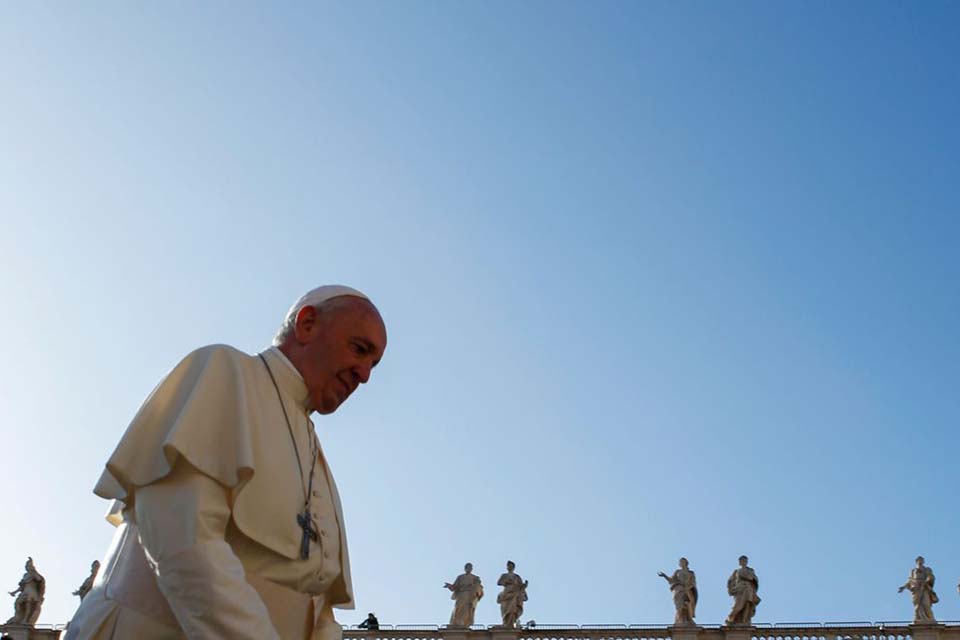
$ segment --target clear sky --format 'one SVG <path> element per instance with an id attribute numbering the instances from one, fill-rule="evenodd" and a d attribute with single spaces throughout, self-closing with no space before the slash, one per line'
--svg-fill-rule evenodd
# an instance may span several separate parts
<path id="1" fill-rule="evenodd" d="M 960 209 L 960 4 L 933 2 L 367 2 L 363 3 L 9 2 L 0 6 L 0 402 L 3 460 L 0 587 L 14 590 L 28 554 L 49 582 L 41 623 L 65 622 L 76 607 L 74 591 L 112 536 L 92 487 L 121 432 L 152 387 L 184 354 L 206 343 L 228 343 L 252 353 L 267 346 L 289 304 L 313 285 L 338 282 L 362 288 L 378 302 L 391 342 L 376 375 L 339 412 L 316 423 L 344 499 L 358 609 L 340 618 L 354 624 L 374 610 L 384 623 L 445 623 L 452 604 L 443 586 L 471 560 L 488 588 L 477 622 L 498 622 L 495 581 L 509 558 L 530 584 L 526 618 L 542 623 L 668 623 L 674 613 L 666 584 L 655 575 L 686 555 L 700 582 L 699 622 L 720 623 L 730 607 L 724 581 L 745 552 L 761 578 L 758 621 L 905 620 L 912 615 L 908 594 L 896 594 L 919 552 L 938 573 L 939 618 L 960 620 L 960 435 Z"/>

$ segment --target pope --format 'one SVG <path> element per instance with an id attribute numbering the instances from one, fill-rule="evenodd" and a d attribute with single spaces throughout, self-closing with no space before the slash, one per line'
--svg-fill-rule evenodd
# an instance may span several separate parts
<path id="1" fill-rule="evenodd" d="M 338 640 L 342 634 L 331 609 L 353 609 L 354 602 L 342 509 L 337 487 L 309 416 L 331 414 L 362 384 L 368 382 L 386 347 L 386 328 L 377 309 L 364 293 L 336 284 L 311 290 L 291 307 L 271 347 L 253 356 L 226 345 L 204 346 L 185 357 L 155 388 L 133 419 L 110 458 L 94 492 L 113 502 L 107 519 L 117 527 L 98 576 L 67 629 L 64 640 L 125 639 Z"/>

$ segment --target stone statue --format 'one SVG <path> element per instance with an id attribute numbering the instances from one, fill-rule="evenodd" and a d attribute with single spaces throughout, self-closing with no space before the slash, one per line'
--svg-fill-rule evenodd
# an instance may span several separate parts
<path id="1" fill-rule="evenodd" d="M 756 610 L 756 606 L 762 601 L 757 594 L 758 588 L 758 577 L 752 568 L 748 566 L 748 556 L 739 556 L 739 566 L 730 576 L 727 583 L 728 592 L 734 599 L 733 607 L 725 622 L 728 625 L 750 625 Z"/>
<path id="2" fill-rule="evenodd" d="M 474 624 L 474 615 L 477 604 L 483 596 L 483 590 L 480 578 L 472 573 L 473 567 L 471 563 L 467 563 L 464 568 L 465 573 L 459 575 L 453 583 L 445 583 L 444 587 L 452 592 L 451 599 L 456 602 L 449 622 L 450 626 L 469 626 Z"/>
<path id="3" fill-rule="evenodd" d="M 898 593 L 902 593 L 906 588 L 911 592 L 914 609 L 914 623 L 934 623 L 935 619 L 932 610 L 932 605 L 938 602 L 938 596 L 933 590 L 935 578 L 932 570 L 924 565 L 925 559 L 919 555 L 916 559 L 916 567 L 910 571 L 910 575 L 906 583 L 899 587 Z"/>
<path id="4" fill-rule="evenodd" d="M 82 601 L 92 588 L 100 567 L 100 561 L 94 561 L 91 566 L 91 573 L 84 581 L 76 591 L 72 592 L 72 595 L 78 595 Z"/>
<path id="5" fill-rule="evenodd" d="M 694 623 L 695 613 L 698 597 L 695 573 L 688 568 L 688 559 L 680 558 L 679 567 L 670 577 L 661 571 L 657 574 L 667 581 L 673 594 L 675 609 L 675 625 L 690 625 Z"/>
<path id="6" fill-rule="evenodd" d="M 504 587 L 500 594 L 498 594 L 497 601 L 500 605 L 501 613 L 504 627 L 514 628 L 518 626 L 519 619 L 523 612 L 523 603 L 528 599 L 526 590 L 529 582 L 523 580 L 515 571 L 515 562 L 507 561 L 507 572 L 501 575 L 497 584 Z"/>
<path id="7" fill-rule="evenodd" d="M 35 568 L 32 558 L 28 557 L 25 567 L 25 572 L 19 583 L 18 588 L 14 591 L 8 593 L 12 596 L 16 596 L 14 616 L 8 620 L 6 624 L 16 624 L 34 626 L 40 614 L 41 606 L 44 600 L 45 588 L 45 579 Z"/>

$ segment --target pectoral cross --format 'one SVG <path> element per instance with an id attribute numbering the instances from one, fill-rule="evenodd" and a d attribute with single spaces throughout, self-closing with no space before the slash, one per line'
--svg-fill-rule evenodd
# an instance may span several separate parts
<path id="1" fill-rule="evenodd" d="M 314 528 L 309 508 L 305 508 L 303 513 L 297 515 L 297 522 L 302 530 L 302 534 L 300 550 L 300 555 L 301 559 L 309 559 L 309 546 L 311 540 L 318 541 L 318 536 L 317 532 Z"/>

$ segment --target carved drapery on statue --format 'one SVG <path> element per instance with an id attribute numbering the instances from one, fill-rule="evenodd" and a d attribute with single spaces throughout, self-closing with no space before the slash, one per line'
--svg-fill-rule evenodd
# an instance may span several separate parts
<path id="1" fill-rule="evenodd" d="M 931 606 L 940 600 L 934 590 L 935 577 L 931 568 L 924 565 L 924 558 L 921 556 L 916 559 L 916 567 L 911 570 L 908 580 L 898 589 L 898 593 L 906 589 L 910 591 L 914 608 L 914 623 L 934 623 L 935 619 Z"/>
<path id="2" fill-rule="evenodd" d="M 483 590 L 480 578 L 472 573 L 472 564 L 468 563 L 465 567 L 465 573 L 459 575 L 453 583 L 445 583 L 444 587 L 452 591 L 451 598 L 455 603 L 449 624 L 453 626 L 469 626 L 474 624 L 474 617 L 477 604 L 483 596 Z"/>
<path id="3" fill-rule="evenodd" d="M 696 607 L 698 599 L 698 593 L 695 574 L 688 566 L 687 558 L 680 558 L 679 567 L 670 577 L 662 572 L 657 574 L 668 582 L 672 593 L 675 607 L 675 616 L 674 625 L 692 625 L 696 614 Z"/>
<path id="4" fill-rule="evenodd" d="M 748 559 L 745 555 L 740 557 L 740 565 L 732 574 L 728 580 L 727 585 L 729 595 L 734 598 L 734 604 L 725 622 L 729 625 L 747 625 L 751 624 L 757 605 L 762 601 L 758 595 L 758 579 L 754 570 L 747 565 Z"/>
<path id="5" fill-rule="evenodd" d="M 45 594 L 45 579 L 35 568 L 32 558 L 28 558 L 25 567 L 25 572 L 15 591 L 10 592 L 10 596 L 15 596 L 15 613 L 6 623 L 33 626 L 39 617 Z"/>
<path id="6" fill-rule="evenodd" d="M 100 568 L 100 561 L 94 561 L 91 566 L 91 571 L 89 575 L 76 591 L 72 592 L 72 594 L 80 597 L 81 601 L 89 593 L 92 588 Z"/>
<path id="7" fill-rule="evenodd" d="M 505 588 L 498 594 L 497 601 L 500 605 L 503 626 L 512 628 L 516 627 L 523 612 L 524 602 L 528 599 L 527 590 L 528 582 L 523 580 L 518 574 L 514 573 L 515 564 L 508 561 L 507 566 L 508 571 L 500 576 L 497 584 Z"/>

